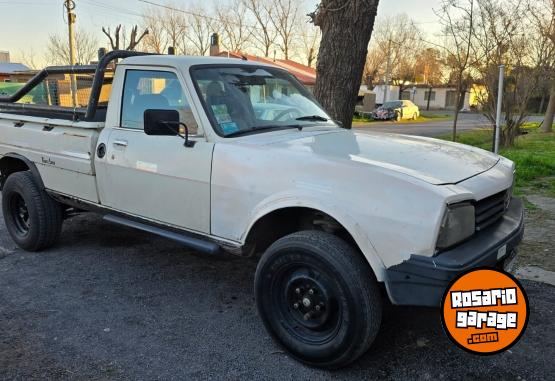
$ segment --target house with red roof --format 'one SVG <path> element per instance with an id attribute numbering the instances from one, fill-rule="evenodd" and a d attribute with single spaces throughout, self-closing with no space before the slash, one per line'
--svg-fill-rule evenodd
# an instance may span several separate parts
<path id="1" fill-rule="evenodd" d="M 316 79 L 316 70 L 313 68 L 289 59 L 273 59 L 266 57 L 262 57 L 240 52 L 220 52 L 219 45 L 219 37 L 215 34 L 211 36 L 210 56 L 217 56 L 241 59 L 251 61 L 275 65 L 288 71 L 293 75 L 306 87 L 312 91 L 315 85 Z"/>
<path id="2" fill-rule="evenodd" d="M 30 70 L 28 67 L 23 64 L 19 63 L 5 62 L 0 62 L 0 82 L 12 82 L 10 77 L 14 74 L 18 72 L 26 72 Z"/>

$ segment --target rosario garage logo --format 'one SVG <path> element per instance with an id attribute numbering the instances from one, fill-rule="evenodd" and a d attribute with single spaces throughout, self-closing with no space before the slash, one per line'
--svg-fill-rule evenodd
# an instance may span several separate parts
<path id="1" fill-rule="evenodd" d="M 498 353 L 507 349 L 516 343 L 525 331 L 529 316 L 529 310 L 527 297 L 521 285 L 512 275 L 493 268 L 479 268 L 462 274 L 452 281 L 444 294 L 442 302 L 442 322 L 447 335 L 460 347 L 469 352 L 485 355 Z"/>

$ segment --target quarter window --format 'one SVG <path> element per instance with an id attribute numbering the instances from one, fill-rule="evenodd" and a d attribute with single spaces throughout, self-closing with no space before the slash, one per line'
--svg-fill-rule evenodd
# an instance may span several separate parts
<path id="1" fill-rule="evenodd" d="M 144 111 L 148 109 L 154 109 L 177 110 L 180 115 L 180 121 L 187 125 L 190 134 L 196 134 L 198 128 L 190 107 L 182 87 L 175 73 L 171 72 L 157 71 L 127 70 L 126 72 L 122 103 L 121 118 L 121 127 L 141 130 L 144 128 L 143 119 Z"/>

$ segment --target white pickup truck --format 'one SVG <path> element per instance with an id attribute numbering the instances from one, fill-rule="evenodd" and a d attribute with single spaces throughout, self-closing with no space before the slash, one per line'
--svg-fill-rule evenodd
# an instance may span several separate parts
<path id="1" fill-rule="evenodd" d="M 355 132 L 339 127 L 294 77 L 281 69 L 253 62 L 222 58 L 161 56 L 112 51 L 95 67 L 51 67 L 40 73 L 15 95 L 0 98 L 0 165 L 3 215 L 10 235 L 21 248 L 35 252 L 55 245 L 65 218 L 75 212 L 100 212 L 106 220 L 170 238 L 207 254 L 223 251 L 246 256 L 261 253 L 254 284 L 257 308 L 269 333 L 296 358 L 315 367 L 337 368 L 352 362 L 368 349 L 380 329 L 383 297 L 398 305 L 438 306 L 446 285 L 460 272 L 479 266 L 506 266 L 512 259 L 523 234 L 523 209 L 521 201 L 511 196 L 516 166 L 509 160 L 479 149 L 421 137 Z M 69 99 L 64 89 L 79 92 L 87 77 L 91 88 L 88 102 L 64 108 Z M 46 92 L 31 104 L 20 101 L 29 90 Z M 113 76 L 108 76 L 108 62 L 121 57 Z M 64 79 L 73 76 L 78 85 L 64 86 Z"/>

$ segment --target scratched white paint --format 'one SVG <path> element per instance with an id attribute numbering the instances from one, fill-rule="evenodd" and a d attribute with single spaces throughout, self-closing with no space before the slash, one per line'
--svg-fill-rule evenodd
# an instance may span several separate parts
<path id="1" fill-rule="evenodd" d="M 158 165 L 153 163 L 149 163 L 141 161 L 137 161 L 136 163 L 136 167 L 138 170 L 147 172 L 156 173 L 158 172 Z"/>

